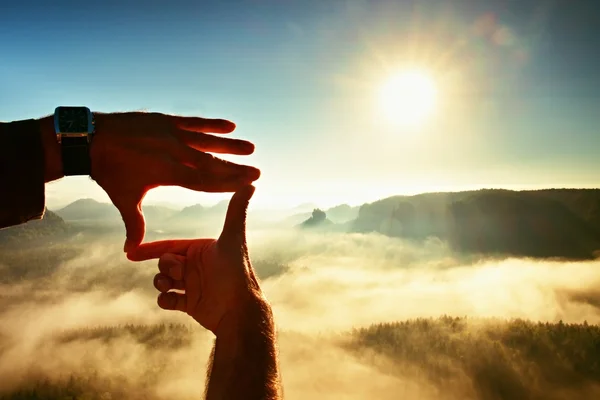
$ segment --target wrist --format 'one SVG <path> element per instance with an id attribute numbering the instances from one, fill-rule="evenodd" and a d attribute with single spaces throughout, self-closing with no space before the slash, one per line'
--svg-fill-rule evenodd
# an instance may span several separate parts
<path id="1" fill-rule="evenodd" d="M 217 338 L 224 337 L 232 339 L 239 335 L 244 335 L 254 332 L 273 331 L 273 319 L 272 308 L 265 298 L 257 294 L 252 294 L 246 301 L 238 303 L 235 308 L 227 312 L 222 318 L 214 332 Z"/>
<path id="2" fill-rule="evenodd" d="M 276 337 L 271 308 L 267 301 L 261 296 L 257 296 L 256 301 L 247 303 L 232 313 L 228 313 L 220 325 L 218 330 L 209 373 L 210 378 L 206 391 L 206 398 L 211 399 L 222 398 L 233 399 L 243 398 L 254 399 L 282 399 L 281 380 L 278 363 Z M 230 384 L 235 381 L 235 385 Z"/>
<path id="3" fill-rule="evenodd" d="M 46 183 L 52 181 L 62 178 L 64 175 L 63 171 L 61 147 L 56 138 L 56 135 L 54 127 L 54 116 L 50 116 L 39 119 L 39 126 L 44 152 L 44 179 Z"/>
<path id="4" fill-rule="evenodd" d="M 90 153 L 91 171 L 90 176 L 93 180 L 97 181 L 102 179 L 103 172 L 106 168 L 107 161 L 106 158 L 106 154 L 109 154 L 106 147 L 103 135 L 107 132 L 114 129 L 110 126 L 111 120 L 110 121 L 111 113 L 104 113 L 94 112 L 95 128 L 95 132 L 89 148 Z"/>

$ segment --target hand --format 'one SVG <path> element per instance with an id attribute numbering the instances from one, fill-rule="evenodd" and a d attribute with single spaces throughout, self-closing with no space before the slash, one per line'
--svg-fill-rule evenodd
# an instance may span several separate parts
<path id="1" fill-rule="evenodd" d="M 233 192 L 259 178 L 260 173 L 258 169 L 225 161 L 205 152 L 223 153 L 246 155 L 253 153 L 254 145 L 248 141 L 224 138 L 203 133 L 208 132 L 225 134 L 235 130 L 235 124 L 227 120 L 172 116 L 158 113 L 129 112 L 107 114 L 95 113 L 96 131 L 90 150 L 91 156 L 91 177 L 104 189 L 120 212 L 125 224 L 127 236 L 124 251 L 134 248 L 142 242 L 145 234 L 145 222 L 141 208 L 142 200 L 150 189 L 160 186 L 179 186 L 198 191 L 213 192 Z M 60 148 L 55 139 L 52 117 L 41 119 L 42 131 L 46 156 L 46 182 L 62 177 L 62 166 Z"/>
<path id="2" fill-rule="evenodd" d="M 266 302 L 263 297 L 249 258 L 246 240 L 246 215 L 249 201 L 254 192 L 254 186 L 246 186 L 234 194 L 229 204 L 225 223 L 219 239 L 175 240 L 167 240 L 144 244 L 126 254 L 131 261 L 138 261 L 159 258 L 158 267 L 160 272 L 155 276 L 154 285 L 161 293 L 158 297 L 158 304 L 162 309 L 186 312 L 207 329 L 219 336 L 219 327 L 226 318 L 236 319 L 239 314 L 257 304 L 264 306 Z M 182 294 L 172 290 L 184 291 Z"/>

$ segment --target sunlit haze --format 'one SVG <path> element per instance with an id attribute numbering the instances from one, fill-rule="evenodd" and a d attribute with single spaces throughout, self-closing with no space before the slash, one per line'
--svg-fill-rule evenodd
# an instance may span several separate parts
<path id="1" fill-rule="evenodd" d="M 286 206 L 309 202 L 327 206 L 341 203 L 358 204 L 396 194 L 489 187 L 524 188 L 555 187 L 589 187 L 598 185 L 600 136 L 599 89 L 599 53 L 594 36 L 599 28 L 591 18 L 596 15 L 595 2 L 537 1 L 525 2 L 471 1 L 255 1 L 240 0 L 216 2 L 180 1 L 167 9 L 164 2 L 65 2 L 22 1 L 3 6 L 0 16 L 0 120 L 35 118 L 52 113 L 56 105 L 85 105 L 100 112 L 142 110 L 230 119 L 239 126 L 233 135 L 256 143 L 254 156 L 226 158 L 260 167 L 262 172 L 253 206 Z M 47 187 L 48 205 L 55 208 L 85 196 L 109 201 L 89 178 L 66 178 Z M 201 194 L 177 188 L 162 188 L 149 193 L 145 203 L 215 203 L 229 195 Z"/>

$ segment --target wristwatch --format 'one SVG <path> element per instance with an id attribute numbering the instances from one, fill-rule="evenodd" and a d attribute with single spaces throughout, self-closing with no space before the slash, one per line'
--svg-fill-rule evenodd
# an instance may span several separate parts
<path id="1" fill-rule="evenodd" d="M 57 141 L 61 144 L 63 171 L 65 176 L 82 175 L 90 175 L 91 170 L 90 146 L 95 130 L 94 114 L 86 107 L 59 106 L 55 109 L 54 116 L 54 124 Z"/>

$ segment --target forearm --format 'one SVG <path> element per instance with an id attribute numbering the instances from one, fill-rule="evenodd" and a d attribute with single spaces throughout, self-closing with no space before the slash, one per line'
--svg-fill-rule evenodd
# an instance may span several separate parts
<path id="1" fill-rule="evenodd" d="M 24 120 L 7 123 L 0 123 L 0 193 L 4 194 L 0 198 L 0 228 L 18 224 L 42 217 L 45 203 L 44 188 L 45 157 L 44 146 L 40 132 L 40 123 L 35 120 Z"/>
<path id="2" fill-rule="evenodd" d="M 206 400 L 226 400 L 247 399 L 276 400 L 281 398 L 281 385 L 277 353 L 275 331 L 271 308 L 265 300 L 258 300 L 247 305 L 235 315 L 229 315 L 220 323 L 209 367 L 206 394 Z"/>
<path id="3" fill-rule="evenodd" d="M 54 120 L 53 115 L 39 119 L 40 132 L 44 151 L 44 182 L 47 183 L 64 177 L 62 165 L 62 153 L 60 145 L 57 140 L 54 128 Z"/>

